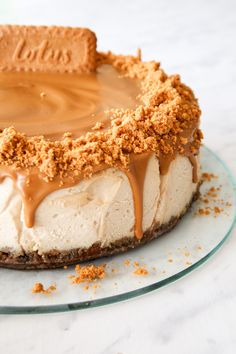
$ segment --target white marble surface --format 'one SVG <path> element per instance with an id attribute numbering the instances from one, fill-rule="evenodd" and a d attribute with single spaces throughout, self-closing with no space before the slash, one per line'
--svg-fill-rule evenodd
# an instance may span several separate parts
<path id="1" fill-rule="evenodd" d="M 116 52 L 135 53 L 137 46 L 143 49 L 143 59 L 159 59 L 168 73 L 179 72 L 184 81 L 194 88 L 203 112 L 202 121 L 206 144 L 220 155 L 228 164 L 236 176 L 236 51 L 235 47 L 236 33 L 236 4 L 235 0 L 209 1 L 169 1 L 140 0 L 132 1 L 87 0 L 83 1 L 9 0 L 0 2 L 0 23 L 76 25 L 90 27 L 97 32 L 99 48 L 104 50 L 111 49 Z M 236 352 L 236 236 L 236 229 L 220 251 L 202 267 L 179 281 L 157 291 L 136 299 L 106 307 L 70 313 L 30 316 L 0 316 L 0 352 L 5 354 L 10 353 L 33 353 L 126 354 L 158 353 L 205 354 L 230 354 Z"/>

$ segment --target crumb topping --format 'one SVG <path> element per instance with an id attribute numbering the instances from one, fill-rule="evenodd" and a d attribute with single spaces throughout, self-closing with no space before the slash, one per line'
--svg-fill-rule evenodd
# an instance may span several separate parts
<path id="1" fill-rule="evenodd" d="M 179 75 L 167 76 L 158 63 L 153 61 L 149 62 L 141 62 L 140 56 L 117 56 L 109 52 L 107 53 L 99 53 L 97 60 L 98 65 L 106 63 L 112 65 L 119 71 L 121 75 L 140 80 L 140 105 L 134 109 L 122 109 L 110 110 L 110 125 L 109 129 L 103 129 L 102 123 L 97 123 L 91 131 L 78 138 L 74 139 L 69 132 L 64 134 L 61 140 L 55 141 L 48 140 L 42 136 L 29 137 L 12 127 L 5 128 L 0 134 L 0 166 L 12 166 L 16 169 L 25 169 L 38 168 L 41 176 L 46 181 L 52 180 L 57 176 L 64 178 L 68 175 L 90 177 L 99 165 L 104 164 L 110 166 L 128 168 L 130 160 L 130 153 L 138 154 L 149 152 L 168 154 L 178 151 L 181 155 L 184 151 L 184 147 L 187 142 L 185 138 L 176 139 L 177 135 L 181 134 L 185 129 L 189 129 L 194 125 L 196 129 L 192 138 L 190 150 L 197 155 L 202 137 L 202 133 L 198 128 L 200 113 L 198 103 L 191 89 L 181 82 Z"/>

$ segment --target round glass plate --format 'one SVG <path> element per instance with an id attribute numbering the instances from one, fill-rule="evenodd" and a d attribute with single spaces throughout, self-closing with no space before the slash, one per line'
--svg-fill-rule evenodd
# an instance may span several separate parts
<path id="1" fill-rule="evenodd" d="M 191 209 L 172 231 L 144 246 L 124 254 L 92 262 L 97 265 L 106 262 L 106 277 L 94 283 L 90 283 L 87 289 L 86 283 L 72 284 L 69 276 L 74 274 L 74 266 L 66 269 L 35 271 L 25 271 L 0 269 L 0 314 L 31 314 L 57 312 L 84 309 L 108 304 L 128 299 L 157 289 L 183 276 L 196 268 L 209 258 L 223 243 L 227 238 L 234 225 L 236 212 L 235 184 L 233 178 L 228 169 L 220 159 L 211 151 L 204 146 L 201 151 L 201 159 L 202 171 L 214 174 L 209 181 L 205 181 L 201 187 L 201 193 L 204 197 L 194 203 Z M 46 288 L 55 282 L 56 290 L 51 295 L 39 294 L 32 294 L 31 289 L 36 282 L 41 282 Z M 145 269 L 148 274 L 141 275 L 133 274 L 138 267 Z M 199 215 L 199 208 L 201 213 L 206 214 L 206 210 L 210 210 L 210 215 Z"/>

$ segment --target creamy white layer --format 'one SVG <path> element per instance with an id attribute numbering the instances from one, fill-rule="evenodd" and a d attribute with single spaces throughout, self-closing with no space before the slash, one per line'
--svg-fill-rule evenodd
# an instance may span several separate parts
<path id="1" fill-rule="evenodd" d="M 56 191 L 47 196 L 38 207 L 33 228 L 27 228 L 24 223 L 22 201 L 19 192 L 14 188 L 12 180 L 7 177 L 0 185 L 0 251 L 9 252 L 19 254 L 36 251 L 40 254 L 54 250 L 64 251 L 79 248 L 88 248 L 98 241 L 103 245 L 107 245 L 126 236 L 134 237 L 134 225 L 135 221 L 133 197 L 129 182 L 125 174 L 115 168 L 110 168 L 102 172 L 98 173 L 91 178 L 83 181 L 76 186 Z M 191 199 L 198 185 L 192 182 L 192 166 L 187 157 L 179 156 L 171 163 L 168 173 L 160 177 L 158 160 L 154 155 L 149 159 L 144 186 L 143 221 L 143 230 L 145 231 L 157 222 L 161 224 L 167 223 L 172 217 L 178 217 L 183 211 Z"/>

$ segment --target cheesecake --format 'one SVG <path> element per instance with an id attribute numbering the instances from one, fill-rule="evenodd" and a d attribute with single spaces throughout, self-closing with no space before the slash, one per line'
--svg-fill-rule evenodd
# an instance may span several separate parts
<path id="1" fill-rule="evenodd" d="M 143 62 L 139 50 L 136 56 L 97 52 L 95 35 L 90 30 L 84 30 L 90 41 L 87 50 L 79 43 L 85 53 L 78 66 L 73 60 L 73 53 L 77 53 L 75 47 L 59 51 L 51 44 L 55 36 L 48 35 L 52 30 L 58 33 L 77 30 L 58 27 L 35 27 L 44 38 L 29 48 L 29 32 L 33 27 L 3 26 L 0 30 L 7 38 L 4 48 L 13 54 L 8 56 L 14 64 L 6 66 L 0 64 L 0 257 L 0 266 L 21 269 L 53 268 L 116 254 L 138 247 L 154 239 L 173 228 L 185 213 L 198 194 L 200 178 L 199 149 L 202 137 L 199 127 L 201 113 L 196 99 L 191 89 L 181 82 L 179 75 L 168 76 L 156 61 Z M 72 40 L 67 39 L 68 46 L 84 37 L 72 35 Z"/>

